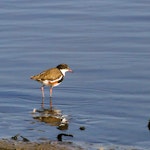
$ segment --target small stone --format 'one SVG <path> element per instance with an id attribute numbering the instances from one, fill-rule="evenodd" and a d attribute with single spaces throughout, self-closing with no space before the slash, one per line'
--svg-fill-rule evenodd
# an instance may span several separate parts
<path id="1" fill-rule="evenodd" d="M 147 126 L 150 131 L 150 119 Z"/>
<path id="2" fill-rule="evenodd" d="M 86 127 L 82 126 L 78 129 L 83 130 L 85 130 L 85 128 Z"/>

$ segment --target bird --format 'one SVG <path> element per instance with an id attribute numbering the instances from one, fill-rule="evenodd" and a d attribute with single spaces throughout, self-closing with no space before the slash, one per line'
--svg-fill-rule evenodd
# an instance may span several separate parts
<path id="1" fill-rule="evenodd" d="M 50 86 L 50 98 L 52 98 L 52 95 L 53 87 L 58 86 L 64 79 L 66 71 L 67 72 L 73 72 L 67 64 L 59 64 L 59 65 L 53 68 L 48 69 L 43 71 L 40 73 L 36 75 L 31 76 L 30 79 L 40 82 L 42 84 L 41 88 L 42 94 L 43 99 L 45 97 L 44 92 L 44 86 Z"/>

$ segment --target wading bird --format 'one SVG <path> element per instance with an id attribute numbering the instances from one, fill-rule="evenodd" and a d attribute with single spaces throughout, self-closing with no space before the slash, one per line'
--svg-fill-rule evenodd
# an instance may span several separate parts
<path id="1" fill-rule="evenodd" d="M 58 67 L 53 68 L 43 71 L 40 73 L 36 75 L 32 76 L 31 75 L 31 79 L 38 81 L 38 82 L 42 83 L 41 89 L 42 93 L 42 97 L 44 97 L 44 86 L 47 85 L 45 86 L 50 86 L 50 97 L 52 97 L 52 91 L 53 87 L 58 86 L 63 80 L 65 76 L 65 73 L 68 72 L 72 72 L 72 71 L 67 64 L 61 64 L 57 66 Z"/>

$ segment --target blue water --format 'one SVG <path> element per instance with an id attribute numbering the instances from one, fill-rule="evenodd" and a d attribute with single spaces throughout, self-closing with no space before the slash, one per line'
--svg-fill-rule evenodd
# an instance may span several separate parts
<path id="1" fill-rule="evenodd" d="M 133 148 L 145 150 L 150 148 L 149 140 L 150 136 L 147 126 L 150 116 L 150 65 L 150 20 L 149 1 L 127 1 L 120 1 L 116 0 L 110 1 L 89 0 L 85 1 L 78 1 L 62 0 L 54 1 L 50 0 L 39 1 L 0 0 L 0 7 L 0 80 L 1 84 L 0 89 L 0 138 L 9 138 L 19 133 L 33 141 L 37 141 L 42 138 L 56 140 L 57 134 L 64 132 L 75 135 L 74 137 L 64 139 L 64 141 L 69 141 L 81 145 L 87 149 L 98 149 L 101 145 L 105 148 L 110 147 L 110 149 L 116 147 L 121 149 L 122 147 L 129 150 Z M 61 110 L 69 119 L 69 128 L 65 131 L 59 131 L 56 127 L 34 120 L 31 112 L 34 108 L 39 109 L 41 106 L 41 97 L 40 84 L 34 81 L 30 80 L 30 76 L 39 73 L 44 70 L 58 65 L 61 63 L 67 63 L 74 71 L 74 73 L 67 73 L 64 82 L 53 90 L 53 106 L 57 109 Z M 45 107 L 48 108 L 49 104 L 49 90 L 47 86 L 45 89 Z M 78 130 L 80 126 L 85 126 L 86 130 L 82 131 Z"/>

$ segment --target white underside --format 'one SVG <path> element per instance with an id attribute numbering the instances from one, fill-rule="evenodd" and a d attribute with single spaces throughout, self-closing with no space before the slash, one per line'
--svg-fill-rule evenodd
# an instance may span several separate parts
<path id="1" fill-rule="evenodd" d="M 62 79 L 63 77 L 64 75 L 65 77 L 65 73 L 69 70 L 67 69 L 60 69 L 60 70 L 63 75 L 61 76 L 59 76 L 61 77 L 57 79 L 52 81 L 50 80 L 44 80 L 42 83 L 44 84 L 42 85 L 51 86 L 52 83 L 53 85 L 53 83 L 58 81 Z M 62 82 L 58 83 L 56 83 L 52 86 L 54 87 L 57 86 Z"/>
<path id="2" fill-rule="evenodd" d="M 54 83 L 49 80 L 45 80 L 44 82 L 43 80 L 43 85 L 50 86 L 52 86 L 51 83 Z M 57 86 L 62 82 L 58 83 L 55 83 L 53 86 L 53 87 Z"/>
<path id="3" fill-rule="evenodd" d="M 60 70 L 63 75 L 64 77 L 65 75 L 65 73 L 69 70 L 67 69 L 60 69 Z"/>
<path id="4" fill-rule="evenodd" d="M 44 85 L 51 86 L 51 84 L 53 84 L 54 82 L 55 84 L 53 85 L 53 87 L 59 85 L 60 83 L 57 83 L 57 81 L 60 81 L 63 78 L 63 76 L 60 76 L 61 77 L 55 80 L 52 81 L 52 80 L 45 80 L 43 82 Z M 56 83 L 55 83 L 56 82 Z"/>

